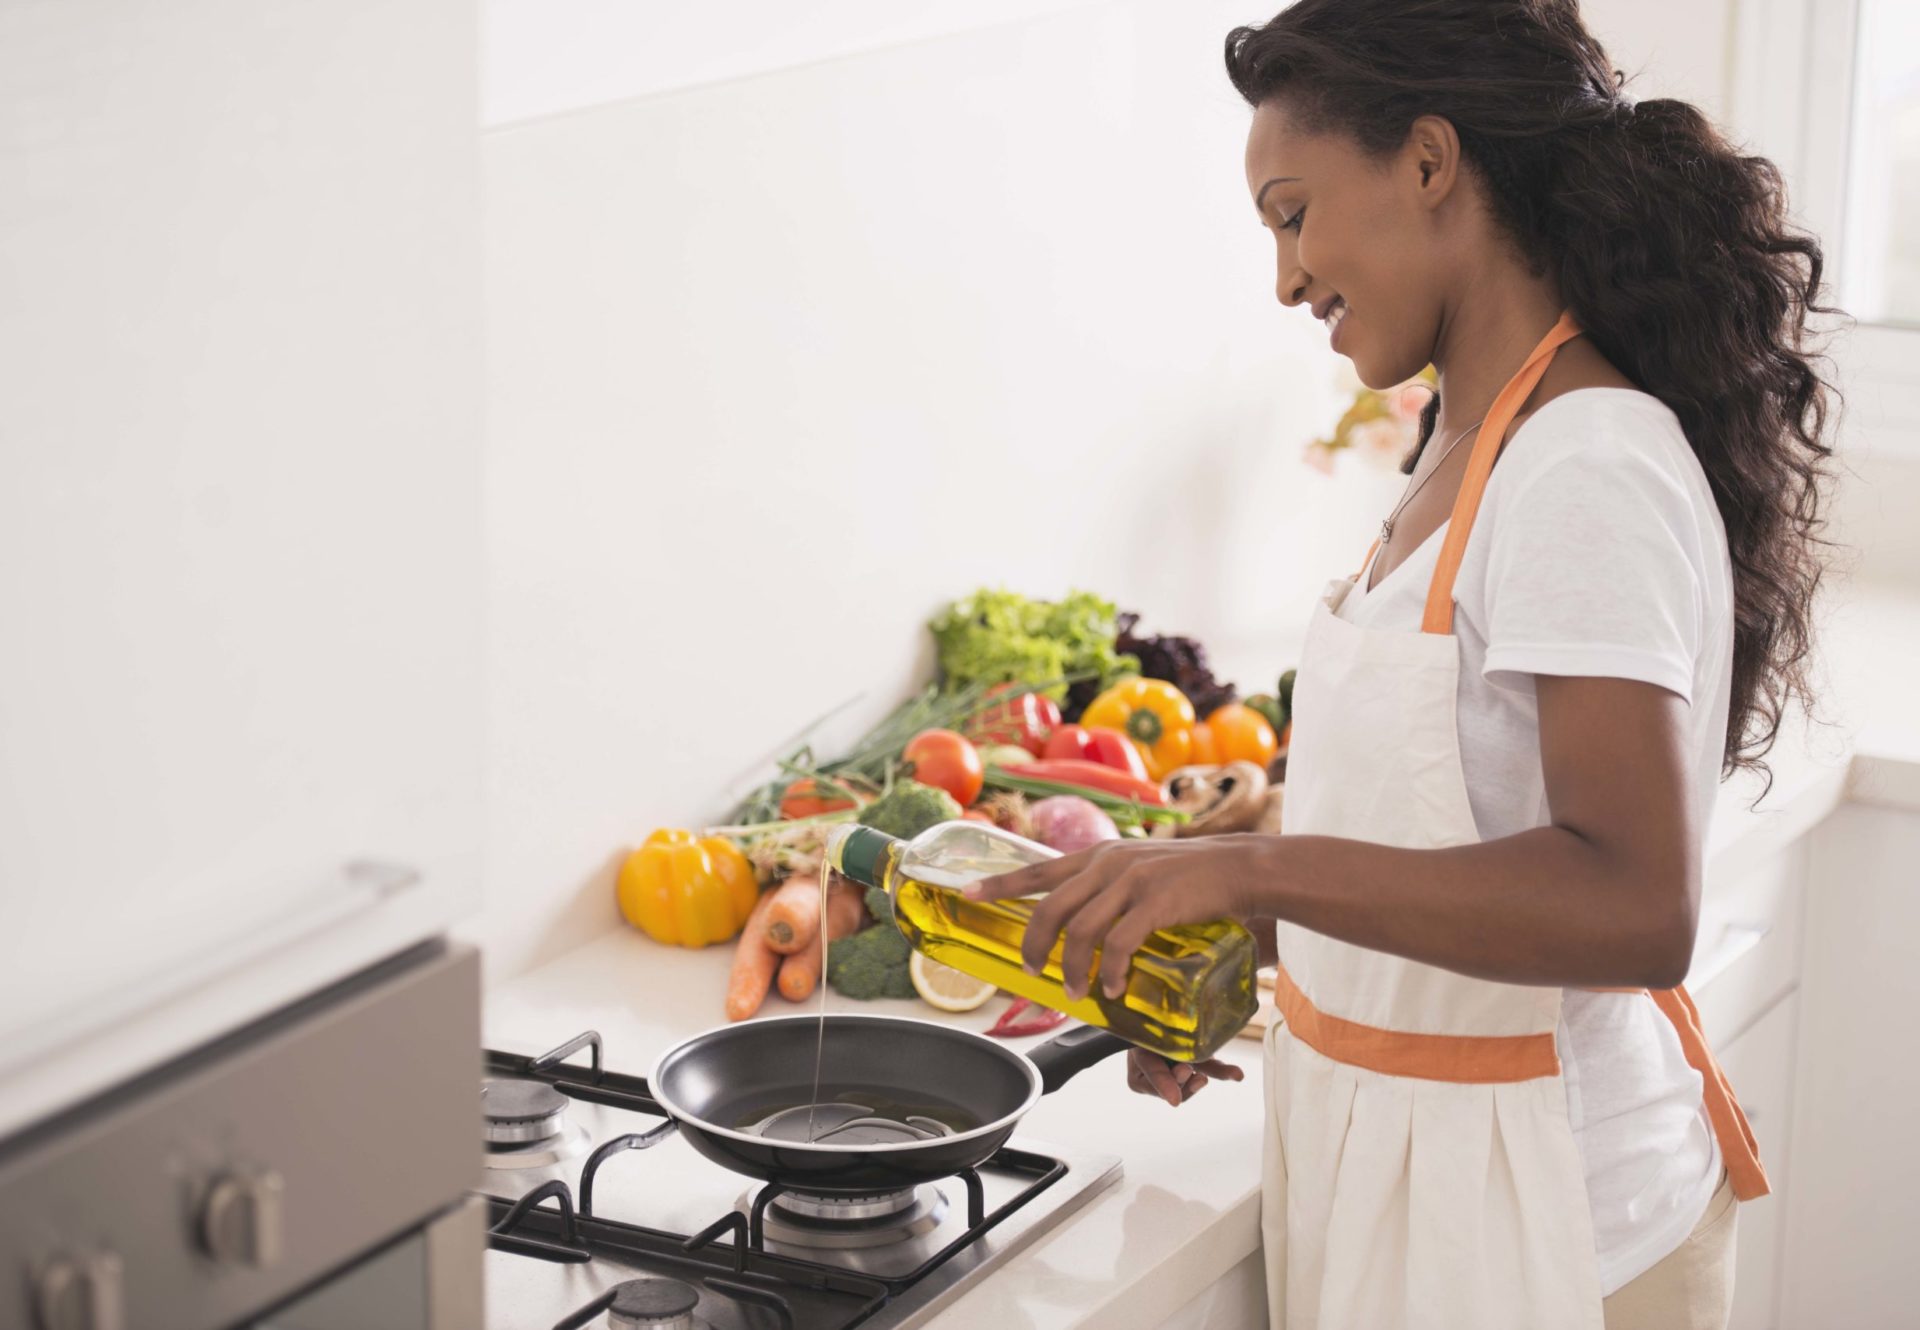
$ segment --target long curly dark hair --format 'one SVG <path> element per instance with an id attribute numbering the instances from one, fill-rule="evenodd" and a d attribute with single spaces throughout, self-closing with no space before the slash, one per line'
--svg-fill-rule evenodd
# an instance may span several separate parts
<path id="1" fill-rule="evenodd" d="M 1824 442 L 1832 389 L 1819 373 L 1808 316 L 1833 312 L 1820 304 L 1823 257 L 1817 240 L 1789 225 L 1783 181 L 1772 161 L 1738 153 L 1698 109 L 1678 100 L 1625 101 L 1621 79 L 1581 20 L 1576 0 L 1298 0 L 1266 25 L 1237 27 L 1226 38 L 1226 65 L 1234 87 L 1255 107 L 1277 98 L 1312 131 L 1342 130 L 1375 156 L 1400 148 L 1415 118 L 1431 114 L 1450 121 L 1498 219 L 1535 275 L 1550 278 L 1593 344 L 1612 364 L 1674 412 L 1704 469 L 1726 529 L 1733 572 L 1734 656 L 1723 774 L 1764 764 L 1787 708 L 1796 701 L 1810 711 L 1811 605 L 1821 577 L 1822 483 L 1831 450 Z M 1439 409 L 1429 403 L 1419 439 L 1424 447 Z"/>

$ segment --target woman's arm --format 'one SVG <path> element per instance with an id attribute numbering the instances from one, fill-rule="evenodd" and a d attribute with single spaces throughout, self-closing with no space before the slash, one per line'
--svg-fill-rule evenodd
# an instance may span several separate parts
<path id="1" fill-rule="evenodd" d="M 1102 950 L 1101 981 L 1111 994 L 1120 990 L 1128 960 L 1152 930 L 1220 917 L 1274 916 L 1349 942 L 1495 981 L 1576 987 L 1671 987 L 1682 980 L 1690 959 L 1699 898 L 1700 862 L 1696 814 L 1689 806 L 1684 701 L 1656 686 L 1626 679 L 1535 677 L 1550 825 L 1502 839 L 1440 850 L 1408 850 L 1331 837 L 1250 835 L 1103 846 L 983 882 L 971 893 L 982 899 L 1045 893 L 1027 933 L 1024 958 L 1036 968 L 1064 930 L 1063 970 L 1075 992 Z"/>

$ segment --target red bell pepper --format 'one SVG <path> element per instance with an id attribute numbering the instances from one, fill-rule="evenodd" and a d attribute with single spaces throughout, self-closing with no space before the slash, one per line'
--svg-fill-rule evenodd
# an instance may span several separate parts
<path id="1" fill-rule="evenodd" d="M 1076 759 L 1049 759 L 1003 768 L 1010 774 L 1087 788 L 1152 806 L 1164 806 L 1165 800 L 1159 785 L 1143 776 L 1138 776 L 1095 762 Z"/>
<path id="2" fill-rule="evenodd" d="M 985 1033 L 996 1037 L 1020 1037 L 1043 1033 L 1065 1023 L 1068 1018 L 1065 1012 L 1040 1006 L 1024 996 L 1016 996 L 1007 1009 Z M 1029 1008 L 1033 1009 L 1032 1013 L 1023 1015 Z"/>
<path id="3" fill-rule="evenodd" d="M 968 719 L 961 731 L 976 743 L 1002 743 L 1020 746 L 1036 757 L 1041 755 L 1050 736 L 1060 724 L 1061 714 L 1058 705 L 1043 694 L 1022 690 L 1020 685 L 1009 683 L 990 688 L 986 696 L 993 702 Z"/>
<path id="4" fill-rule="evenodd" d="M 1075 759 L 1094 762 L 1146 779 L 1147 773 L 1143 758 L 1136 745 L 1121 731 L 1108 727 L 1085 727 L 1077 725 L 1062 725 L 1054 731 L 1043 752 L 1044 759 Z"/>

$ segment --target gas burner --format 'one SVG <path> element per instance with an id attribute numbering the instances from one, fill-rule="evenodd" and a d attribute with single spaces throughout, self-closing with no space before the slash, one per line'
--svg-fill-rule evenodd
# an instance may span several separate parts
<path id="1" fill-rule="evenodd" d="M 694 1317 L 693 1312 L 699 1298 L 697 1290 L 682 1281 L 665 1278 L 646 1278 L 626 1281 L 611 1289 L 612 1299 L 607 1308 L 607 1324 L 613 1330 L 699 1330 L 707 1323 Z"/>
<path id="2" fill-rule="evenodd" d="M 522 1145 L 551 1138 L 561 1133 L 569 1101 L 566 1095 L 542 1082 L 516 1078 L 486 1078 L 481 1088 L 485 1140 L 491 1145 Z"/>
<path id="3" fill-rule="evenodd" d="M 546 1168 L 584 1154 L 592 1143 L 587 1129 L 567 1121 L 556 1135 L 524 1145 L 487 1145 L 484 1152 L 485 1168 L 499 1170 L 521 1170 Z"/>
<path id="4" fill-rule="evenodd" d="M 766 1205 L 764 1215 L 764 1235 L 771 1244 L 843 1250 L 886 1246 L 922 1236 L 938 1227 L 947 1212 L 947 1200 L 938 1189 L 930 1185 L 890 1193 L 847 1195 L 782 1192 Z M 749 1213 L 760 1188 L 743 1195 L 737 1207 Z"/>

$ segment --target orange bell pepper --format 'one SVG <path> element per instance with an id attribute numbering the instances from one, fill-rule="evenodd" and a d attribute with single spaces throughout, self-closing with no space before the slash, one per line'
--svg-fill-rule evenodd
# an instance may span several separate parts
<path id="1" fill-rule="evenodd" d="M 1274 758 L 1280 744 L 1269 721 L 1252 707 L 1239 703 L 1229 703 L 1216 708 L 1209 716 L 1206 723 L 1212 731 L 1218 746 L 1218 761 L 1224 763 L 1245 760 L 1264 767 Z"/>

